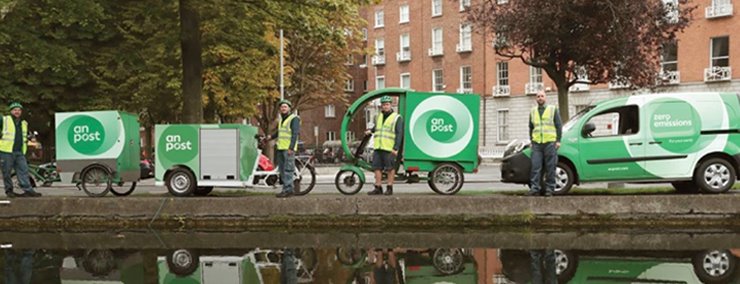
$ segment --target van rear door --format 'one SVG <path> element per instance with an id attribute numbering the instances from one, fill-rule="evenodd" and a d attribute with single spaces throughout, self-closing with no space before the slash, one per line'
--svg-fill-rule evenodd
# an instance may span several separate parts
<path id="1" fill-rule="evenodd" d="M 646 128 L 648 132 L 646 150 L 646 170 L 652 178 L 663 178 L 676 179 L 692 177 L 693 161 L 688 160 L 692 153 L 699 149 L 695 149 L 700 138 L 701 120 L 695 108 L 686 101 L 672 98 L 656 99 L 646 103 L 643 111 L 646 118 Z"/>

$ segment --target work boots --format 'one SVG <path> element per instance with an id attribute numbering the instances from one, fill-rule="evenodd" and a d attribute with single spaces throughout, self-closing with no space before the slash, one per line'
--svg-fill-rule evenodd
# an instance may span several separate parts
<path id="1" fill-rule="evenodd" d="M 368 195 L 381 195 L 383 194 L 382 187 L 376 185 L 374 190 L 370 192 L 368 192 Z"/>
<path id="2" fill-rule="evenodd" d="M 387 195 L 392 195 L 393 193 L 393 186 L 391 185 L 387 185 L 386 190 L 384 194 Z"/>

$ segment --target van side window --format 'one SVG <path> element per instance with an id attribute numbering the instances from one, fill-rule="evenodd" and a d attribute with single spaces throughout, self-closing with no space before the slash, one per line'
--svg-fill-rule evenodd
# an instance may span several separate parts
<path id="1" fill-rule="evenodd" d="M 635 105 L 630 105 L 628 106 L 623 106 L 606 110 L 590 118 L 584 126 L 582 133 L 584 137 L 602 137 L 615 136 L 632 135 L 639 132 L 639 108 Z M 589 131 L 585 128 L 592 123 L 595 127 L 594 131 Z"/>

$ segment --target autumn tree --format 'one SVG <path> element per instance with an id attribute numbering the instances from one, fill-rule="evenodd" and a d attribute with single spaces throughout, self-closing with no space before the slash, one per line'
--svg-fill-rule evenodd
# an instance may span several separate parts
<path id="1" fill-rule="evenodd" d="M 613 82 L 630 85 L 636 88 L 654 85 L 659 71 L 661 48 L 676 39 L 676 35 L 687 27 L 691 18 L 691 11 L 696 7 L 690 7 L 687 0 L 680 0 L 676 2 L 656 0 L 635 1 L 631 0 L 605 0 L 601 1 L 581 0 L 512 0 L 502 4 L 495 0 L 487 0 L 471 8 L 467 17 L 477 28 L 478 32 L 494 36 L 494 48 L 497 55 L 510 59 L 518 59 L 528 65 L 543 69 L 557 87 L 560 113 L 564 120 L 568 120 L 568 88 L 576 83 L 599 84 Z"/>

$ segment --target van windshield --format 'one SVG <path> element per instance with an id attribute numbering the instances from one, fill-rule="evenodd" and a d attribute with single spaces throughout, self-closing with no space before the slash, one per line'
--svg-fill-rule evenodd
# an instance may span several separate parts
<path id="1" fill-rule="evenodd" d="M 565 132 L 569 131 L 578 120 L 584 115 L 594 108 L 595 106 L 592 105 L 585 108 L 572 117 L 571 117 L 569 121 L 563 125 L 563 127 L 562 131 Z"/>

